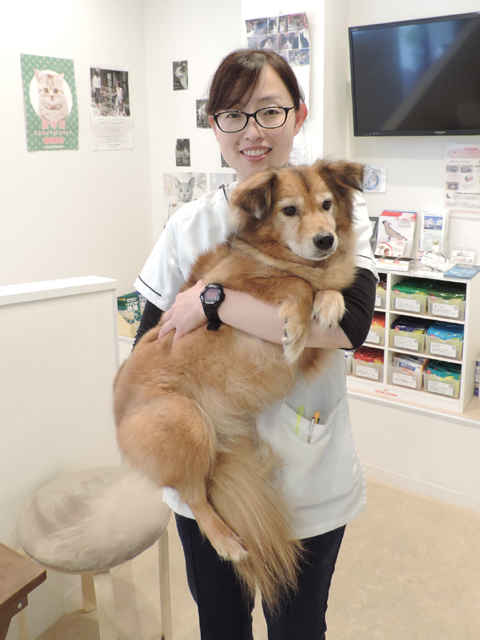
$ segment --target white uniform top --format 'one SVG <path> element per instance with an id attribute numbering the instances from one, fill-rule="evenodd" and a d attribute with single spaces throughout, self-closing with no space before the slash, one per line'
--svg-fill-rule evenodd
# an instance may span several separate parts
<path id="1" fill-rule="evenodd" d="M 347 404 L 343 350 L 335 350 L 329 365 L 321 375 L 312 381 L 299 380 L 293 390 L 284 401 L 273 406 L 259 416 L 257 426 L 261 436 L 280 456 L 283 462 L 277 480 L 279 488 L 285 495 L 293 513 L 295 535 L 299 538 L 306 538 L 330 531 L 349 522 L 365 505 L 365 489 L 363 476 L 353 442 Z M 188 277 L 192 264 L 199 255 L 225 240 L 234 229 L 225 188 L 220 189 L 183 206 L 170 218 L 135 283 L 135 288 L 152 303 L 163 310 L 167 310 L 173 303 L 178 292 Z M 370 245 L 371 228 L 365 201 L 362 194 L 355 194 L 354 223 L 357 238 L 356 253 L 356 265 L 368 269 L 377 275 Z M 174 512 L 193 519 L 193 514 L 187 505 L 181 502 L 175 489 L 165 488 L 164 499 Z M 313 428 L 310 419 L 317 409 L 320 413 L 320 423 Z"/>

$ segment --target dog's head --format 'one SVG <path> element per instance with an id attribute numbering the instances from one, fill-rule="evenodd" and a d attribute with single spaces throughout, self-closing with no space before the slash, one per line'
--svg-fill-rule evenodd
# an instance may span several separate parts
<path id="1" fill-rule="evenodd" d="M 312 166 L 305 166 L 263 171 L 247 179 L 236 188 L 231 199 L 237 221 L 238 235 L 253 238 L 264 244 L 275 243 L 285 246 L 296 255 L 308 260 L 318 261 L 325 260 L 336 251 L 343 236 L 352 230 L 353 192 L 361 189 L 363 166 L 357 163 L 316 161 Z"/>

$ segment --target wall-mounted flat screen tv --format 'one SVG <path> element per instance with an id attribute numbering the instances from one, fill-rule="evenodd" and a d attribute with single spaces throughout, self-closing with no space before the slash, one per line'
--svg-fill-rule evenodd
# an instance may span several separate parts
<path id="1" fill-rule="evenodd" d="M 480 12 L 388 23 L 349 27 L 349 36 L 354 136 L 441 135 L 480 134 Z"/>

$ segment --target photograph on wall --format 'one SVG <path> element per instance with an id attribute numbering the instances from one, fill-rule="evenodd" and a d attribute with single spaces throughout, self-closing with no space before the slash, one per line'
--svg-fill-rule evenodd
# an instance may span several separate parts
<path id="1" fill-rule="evenodd" d="M 129 81 L 129 72 L 125 70 L 105 68 L 100 66 L 91 66 L 90 71 L 90 116 L 93 151 L 129 149 L 133 148 L 133 120 L 131 111 Z"/>
<path id="2" fill-rule="evenodd" d="M 168 205 L 168 217 L 178 208 L 182 205 L 197 199 L 207 192 L 207 174 L 203 173 L 183 172 L 184 173 L 176 172 L 177 173 L 164 174 L 164 191 Z"/>
<path id="3" fill-rule="evenodd" d="M 176 166 L 183 167 L 188 167 L 191 165 L 190 154 L 190 139 L 177 139 L 176 142 L 175 156 L 176 162 Z"/>
<path id="4" fill-rule="evenodd" d="M 281 55 L 294 67 L 302 67 L 310 65 L 310 37 L 308 21 L 305 13 L 299 13 L 274 17 L 258 18 L 245 21 L 248 48 L 272 49 Z M 307 73 L 295 68 L 296 75 L 300 74 L 299 81 L 305 92 L 306 98 L 309 94 L 309 78 Z"/>
<path id="5" fill-rule="evenodd" d="M 78 150 L 78 109 L 74 71 L 73 60 L 67 59 L 21 54 L 21 68 L 24 99 L 27 151 L 56 150 Z"/>
<path id="6" fill-rule="evenodd" d="M 298 82 L 304 94 L 306 107 L 309 111 L 310 97 L 310 62 L 311 40 L 308 19 L 306 13 L 296 13 L 277 16 L 255 18 L 245 20 L 246 40 L 248 48 L 272 49 L 287 60 L 295 73 Z M 294 165 L 302 164 L 311 162 L 311 149 L 302 131 L 295 137 L 289 161 Z"/>
<path id="7" fill-rule="evenodd" d="M 188 89 L 188 63 L 185 59 L 181 61 L 175 61 L 172 63 L 173 81 L 173 90 L 184 90 Z"/>
<path id="8" fill-rule="evenodd" d="M 196 100 L 196 124 L 197 128 L 210 128 L 208 120 L 208 116 L 206 110 L 207 100 L 202 99 L 200 100 Z"/>
<path id="9" fill-rule="evenodd" d="M 454 144 L 448 146 L 446 154 L 445 179 L 445 195 L 447 208 L 452 211 L 461 211 L 473 213 L 480 213 L 480 146 L 471 144 L 469 145 Z"/>

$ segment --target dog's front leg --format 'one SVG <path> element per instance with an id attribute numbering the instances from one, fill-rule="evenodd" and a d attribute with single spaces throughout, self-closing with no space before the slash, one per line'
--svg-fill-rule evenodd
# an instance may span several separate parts
<path id="1" fill-rule="evenodd" d="M 312 319 L 316 322 L 323 328 L 337 327 L 345 312 L 345 305 L 343 296 L 339 291 L 331 290 L 326 290 L 324 291 L 318 291 L 315 296 L 312 313 Z"/>
<path id="2" fill-rule="evenodd" d="M 305 347 L 310 326 L 312 310 L 311 299 L 308 301 L 292 297 L 289 297 L 280 305 L 279 314 L 284 323 L 284 333 L 282 341 L 284 354 L 288 362 L 292 364 L 298 360 Z"/>

